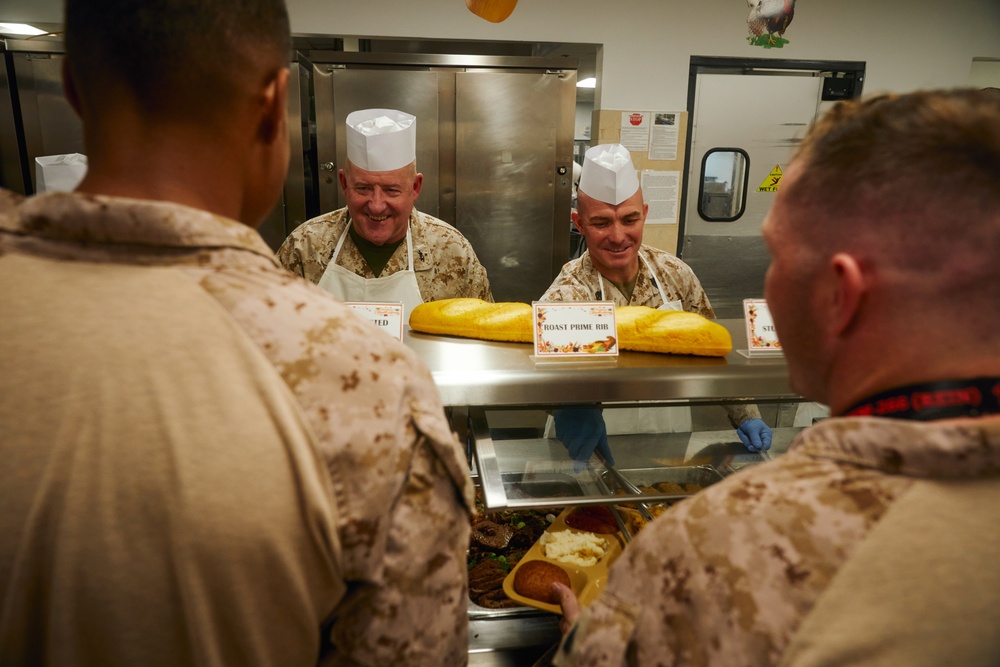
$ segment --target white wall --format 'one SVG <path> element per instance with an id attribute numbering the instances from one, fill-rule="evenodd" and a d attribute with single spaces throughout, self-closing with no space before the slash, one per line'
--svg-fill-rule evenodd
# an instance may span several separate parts
<path id="1" fill-rule="evenodd" d="M 946 87 L 966 84 L 973 57 L 1000 58 L 1000 0 L 798 0 L 794 19 L 785 36 L 791 42 L 783 48 L 767 50 L 746 44 L 747 0 L 632 0 L 628 3 L 611 0 L 521 0 L 509 19 L 500 24 L 490 24 L 466 10 L 464 0 L 288 0 L 293 32 L 308 34 L 560 42 L 589 42 L 603 44 L 603 68 L 596 99 L 598 108 L 670 110 L 686 108 L 689 55 L 867 61 L 866 93 L 885 91 L 902 92 L 924 87 Z M 0 21 L 60 22 L 61 0 L 4 0 L 0 9 Z"/>

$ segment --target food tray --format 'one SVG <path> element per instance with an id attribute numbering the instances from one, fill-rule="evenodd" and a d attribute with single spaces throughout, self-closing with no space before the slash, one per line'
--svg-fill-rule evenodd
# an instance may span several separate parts
<path id="1" fill-rule="evenodd" d="M 543 474 L 505 473 L 501 476 L 509 498 L 521 499 L 526 498 L 536 498 L 545 499 L 561 497 L 577 497 L 583 494 L 579 481 L 570 475 L 552 472 Z"/>
<path id="2" fill-rule="evenodd" d="M 582 495 L 580 482 L 571 475 L 555 472 L 532 473 L 516 472 L 502 473 L 503 484 L 507 489 L 508 496 L 512 498 L 533 498 L 574 497 Z M 483 607 L 470 598 L 468 605 L 468 614 L 470 618 L 478 619 L 520 616 L 536 616 L 544 613 L 540 610 L 526 606 L 501 608 Z M 482 513 L 482 517 L 488 519 L 498 519 L 503 523 L 503 517 L 510 514 L 527 512 L 532 510 L 498 510 L 494 512 L 487 511 Z M 550 510 L 533 510 L 545 515 Z M 473 480 L 479 485 L 478 476 L 473 475 Z M 507 556 L 508 550 L 502 551 Z"/>
<path id="3" fill-rule="evenodd" d="M 647 486 L 653 486 L 658 483 L 669 482 L 681 485 L 688 484 L 695 484 L 703 488 L 722 480 L 723 474 L 717 469 L 709 464 L 699 466 L 682 466 L 655 468 L 627 469 L 618 468 L 618 472 L 629 481 L 638 487 Z M 609 489 L 615 489 L 619 486 L 610 471 L 604 470 L 600 474 L 602 480 Z M 657 495 L 667 499 L 676 499 L 686 497 L 690 493 L 678 494 L 655 494 L 649 493 L 650 499 L 655 499 Z"/>
<path id="4" fill-rule="evenodd" d="M 585 567 L 546 558 L 544 554 L 544 548 L 538 540 L 504 579 L 503 589 L 508 597 L 526 606 L 558 614 L 562 613 L 561 607 L 521 595 L 514 590 L 513 583 L 516 572 L 523 564 L 532 560 L 544 560 L 558 565 L 568 573 L 572 589 L 576 595 L 581 606 L 585 606 L 592 602 L 603 589 L 607 580 L 608 568 L 621 553 L 623 546 L 623 539 L 619 533 L 598 535 L 607 542 L 605 554 L 595 565 Z M 577 531 L 566 524 L 565 519 L 574 508 L 565 508 L 545 532 L 573 531 L 582 533 L 587 531 Z"/>

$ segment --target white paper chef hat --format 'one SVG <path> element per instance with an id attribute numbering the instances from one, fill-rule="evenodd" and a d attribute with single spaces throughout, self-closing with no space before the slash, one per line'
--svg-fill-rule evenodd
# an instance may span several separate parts
<path id="1" fill-rule="evenodd" d="M 578 190 L 594 199 L 614 205 L 618 205 L 636 193 L 639 188 L 639 181 L 628 150 L 620 144 L 601 144 L 586 151 Z"/>
<path id="2" fill-rule="evenodd" d="M 376 172 L 397 170 L 415 161 L 415 116 L 400 111 L 389 109 L 367 109 L 353 112 L 348 115 L 346 121 L 347 156 L 351 163 L 362 169 Z"/>

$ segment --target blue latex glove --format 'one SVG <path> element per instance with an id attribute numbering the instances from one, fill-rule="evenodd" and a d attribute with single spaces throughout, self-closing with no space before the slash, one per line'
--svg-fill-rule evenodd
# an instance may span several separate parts
<path id="1" fill-rule="evenodd" d="M 568 450 L 570 455 L 573 460 L 584 464 L 588 462 L 595 450 L 601 452 L 610 465 L 614 465 L 614 460 L 609 447 L 606 426 L 600 408 L 567 408 L 555 410 L 553 414 L 555 425 L 556 436 Z"/>
<path id="2" fill-rule="evenodd" d="M 763 451 L 770 449 L 772 442 L 772 432 L 763 420 L 758 418 L 753 418 L 745 421 L 740 424 L 737 429 L 737 433 L 744 445 L 752 452 Z"/>

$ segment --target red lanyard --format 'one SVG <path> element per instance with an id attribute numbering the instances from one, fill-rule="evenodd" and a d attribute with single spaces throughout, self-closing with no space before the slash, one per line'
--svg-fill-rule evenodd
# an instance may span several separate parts
<path id="1" fill-rule="evenodd" d="M 961 380 L 948 380 L 910 385 L 896 388 L 868 397 L 845 412 L 845 416 L 871 416 L 926 421 L 962 417 L 977 417 L 1000 413 L 1000 377 L 981 377 Z"/>

